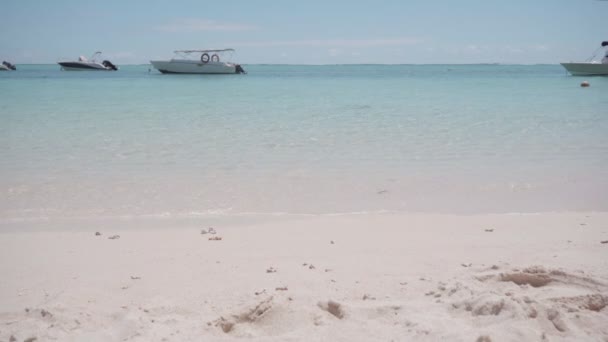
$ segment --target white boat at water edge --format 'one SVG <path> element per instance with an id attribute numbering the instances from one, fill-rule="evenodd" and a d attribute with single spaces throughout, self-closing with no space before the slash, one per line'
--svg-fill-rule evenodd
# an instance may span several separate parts
<path id="1" fill-rule="evenodd" d="M 6 61 L 3 61 L 1 65 L 0 63 L 0 71 L 12 71 L 16 70 L 16 66 Z"/>
<path id="2" fill-rule="evenodd" d="M 62 61 L 58 62 L 62 70 L 69 71 L 97 70 L 104 71 L 115 71 L 119 69 L 112 63 L 108 60 L 104 60 L 100 63 L 96 60 L 102 53 L 101 51 L 97 51 L 88 59 L 81 55 L 77 61 Z"/>
<path id="3" fill-rule="evenodd" d="M 574 76 L 608 76 L 608 41 L 603 41 L 600 48 L 594 53 L 594 55 L 585 62 L 580 62 L 560 63 L 568 72 Z M 596 57 L 599 51 L 602 51 L 603 59 L 597 62 Z"/>
<path id="4" fill-rule="evenodd" d="M 150 61 L 154 68 L 160 72 L 166 74 L 237 74 L 246 73 L 244 69 L 238 64 L 233 63 L 229 61 L 235 49 L 207 49 L 205 50 L 182 50 L 174 51 L 175 57 L 169 60 L 162 60 Z"/>

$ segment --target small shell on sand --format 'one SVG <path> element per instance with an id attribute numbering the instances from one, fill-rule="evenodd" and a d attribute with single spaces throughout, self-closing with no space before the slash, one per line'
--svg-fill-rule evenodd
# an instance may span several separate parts
<path id="1" fill-rule="evenodd" d="M 215 229 L 213 227 L 209 227 L 208 230 L 204 229 L 201 230 L 201 234 L 215 234 L 217 233 Z"/>
<path id="2" fill-rule="evenodd" d="M 118 235 L 113 235 L 109 237 L 107 238 L 109 239 L 113 239 L 111 240 L 118 239 L 121 237 Z"/>
<path id="3" fill-rule="evenodd" d="M 362 298 L 362 300 L 376 300 L 376 298 L 370 295 L 366 294 L 364 294 Z"/>

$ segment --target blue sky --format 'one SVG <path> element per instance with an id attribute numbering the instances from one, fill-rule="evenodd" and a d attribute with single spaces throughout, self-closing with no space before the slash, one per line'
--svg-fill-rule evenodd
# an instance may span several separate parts
<path id="1" fill-rule="evenodd" d="M 218 48 L 229 47 L 237 49 L 234 60 L 244 64 L 265 63 L 315 64 L 362 63 L 557 63 L 561 61 L 584 60 L 608 37 L 606 18 L 608 14 L 608 1 L 590 0 L 360 0 L 345 1 L 233 0 L 228 1 L 184 0 L 96 0 L 0 0 L 2 7 L 0 15 L 0 58 L 17 63 L 53 63 L 62 58 L 75 58 L 101 49 L 107 58 L 119 64 L 145 63 L 151 59 L 169 58 L 176 49 Z"/>

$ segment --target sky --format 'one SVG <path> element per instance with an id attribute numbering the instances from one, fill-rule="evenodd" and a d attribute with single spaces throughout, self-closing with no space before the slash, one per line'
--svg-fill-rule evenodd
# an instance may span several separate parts
<path id="1" fill-rule="evenodd" d="M 16 64 L 37 63 L 54 63 L 61 59 L 75 59 L 81 55 L 89 56 L 98 49 L 104 52 L 104 57 L 118 64 L 142 64 L 154 59 L 171 58 L 175 49 L 236 48 L 233 60 L 243 64 L 360 64 L 375 63 L 390 64 L 505 63 L 520 64 L 553 63 L 588 59 L 608 36 L 608 1 L 602 0 L 307 0 L 292 1 L 288 0 L 161 0 L 0 0 L 0 60 L 8 60 Z"/>

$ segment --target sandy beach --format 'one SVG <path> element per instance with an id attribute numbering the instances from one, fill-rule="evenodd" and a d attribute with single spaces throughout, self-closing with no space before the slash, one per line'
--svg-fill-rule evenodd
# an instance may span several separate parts
<path id="1" fill-rule="evenodd" d="M 204 219 L 175 228 L 170 220 L 157 220 L 156 225 L 135 222 L 72 222 L 57 225 L 51 230 L 24 229 L 25 223 L 6 224 L 0 234 L 0 341 L 90 341 L 222 341 L 237 340 L 266 341 L 544 341 L 608 341 L 608 213 L 547 213 L 461 216 L 421 214 L 377 214 L 283 217 L 242 225 L 220 224 L 210 227 Z"/>

